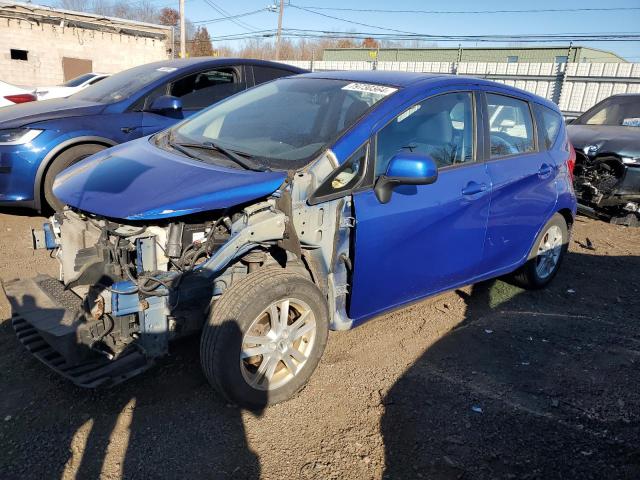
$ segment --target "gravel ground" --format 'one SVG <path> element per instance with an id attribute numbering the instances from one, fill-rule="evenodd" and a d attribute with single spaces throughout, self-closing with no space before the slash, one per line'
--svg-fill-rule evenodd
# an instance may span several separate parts
<path id="1" fill-rule="evenodd" d="M 85 391 L 71 385 L 29 356 L 13 335 L 4 298 L 0 303 L 0 479 L 99 478 L 299 478 L 303 479 L 422 478 L 429 479 L 478 478 L 640 478 L 640 231 L 579 218 L 565 263 L 550 288 L 529 293 L 501 281 L 493 281 L 431 299 L 381 317 L 349 332 L 331 334 L 324 358 L 308 386 L 293 400 L 253 414 L 224 403 L 208 386 L 198 364 L 198 338 L 177 344 L 169 358 L 144 374 L 110 390 Z M 0 214 L 0 279 L 5 280 L 42 273 L 57 274 L 57 264 L 44 252 L 31 252 L 29 230 L 42 220 L 21 212 Z M 596 250 L 582 248 L 588 237 Z"/>

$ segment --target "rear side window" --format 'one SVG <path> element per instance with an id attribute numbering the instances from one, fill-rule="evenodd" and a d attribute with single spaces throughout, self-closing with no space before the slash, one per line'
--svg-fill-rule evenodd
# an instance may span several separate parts
<path id="1" fill-rule="evenodd" d="M 293 75 L 293 72 L 286 70 L 276 68 L 256 66 L 253 66 L 254 78 L 256 85 L 276 79 L 285 76 Z"/>
<path id="2" fill-rule="evenodd" d="M 546 149 L 551 149 L 557 138 L 560 131 L 563 120 L 562 116 L 557 112 L 547 107 L 536 105 L 539 116 L 539 121 L 541 124 L 539 127 L 540 135 Z"/>
<path id="3" fill-rule="evenodd" d="M 490 93 L 486 95 L 488 110 L 490 135 L 491 159 L 498 158 L 535 151 L 532 117 L 528 102 L 511 97 Z"/>
<path id="4" fill-rule="evenodd" d="M 184 109 L 202 109 L 222 99 L 232 95 L 245 88 L 245 84 L 240 81 L 239 74 L 232 68 L 220 68 L 196 73 L 178 80 L 170 85 L 170 95 L 181 98 Z"/>

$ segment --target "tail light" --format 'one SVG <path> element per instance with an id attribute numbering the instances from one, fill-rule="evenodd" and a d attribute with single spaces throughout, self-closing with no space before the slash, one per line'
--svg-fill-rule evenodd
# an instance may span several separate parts
<path id="1" fill-rule="evenodd" d="M 570 177 L 573 183 L 574 177 L 574 170 L 576 162 L 576 153 L 574 148 L 572 144 L 568 142 L 569 152 L 569 156 L 566 163 Z"/>
<path id="2" fill-rule="evenodd" d="M 16 104 L 29 102 L 38 100 L 36 96 L 32 94 L 16 94 L 14 95 L 10 95 L 4 96 L 4 98 Z"/>

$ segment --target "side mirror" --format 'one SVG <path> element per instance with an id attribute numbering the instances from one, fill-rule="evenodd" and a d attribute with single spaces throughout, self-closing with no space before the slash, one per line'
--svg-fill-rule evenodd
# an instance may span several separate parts
<path id="1" fill-rule="evenodd" d="M 173 96 L 167 95 L 163 95 L 154 99 L 149 109 L 148 110 L 155 113 L 163 115 L 172 116 L 176 115 L 181 113 L 183 107 L 181 99 Z"/>
<path id="2" fill-rule="evenodd" d="M 385 174 L 380 176 L 375 184 L 374 191 L 378 199 L 382 203 L 389 203 L 393 189 L 397 186 L 402 185 L 425 185 L 433 183 L 437 180 L 438 172 L 437 164 L 430 156 L 418 153 L 402 152 L 394 156 L 391 160 Z"/>

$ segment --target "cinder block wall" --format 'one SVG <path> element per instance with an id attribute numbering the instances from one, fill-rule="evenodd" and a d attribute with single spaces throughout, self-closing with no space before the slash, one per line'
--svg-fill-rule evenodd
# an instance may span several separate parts
<path id="1" fill-rule="evenodd" d="M 92 30 L 33 23 L 28 21 L 2 18 L 0 22 L 0 79 L 13 84 L 29 86 L 43 86 L 60 84 L 64 81 L 62 62 L 62 57 L 68 57 L 92 60 L 94 72 L 113 73 L 138 65 L 167 58 L 167 43 L 163 40 L 145 38 L 115 33 L 105 33 Z M 11 60 L 10 49 L 28 50 L 28 60 Z"/>

